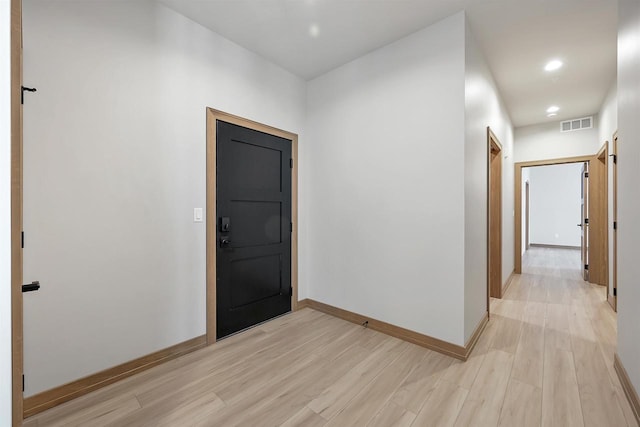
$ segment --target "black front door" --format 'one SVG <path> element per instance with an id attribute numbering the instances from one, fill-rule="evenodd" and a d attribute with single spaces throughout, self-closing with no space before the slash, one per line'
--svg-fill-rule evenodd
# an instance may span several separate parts
<path id="1" fill-rule="evenodd" d="M 286 139 L 217 120 L 217 130 L 217 259 L 216 315 L 217 339 L 287 312 L 291 310 L 291 141 Z"/>

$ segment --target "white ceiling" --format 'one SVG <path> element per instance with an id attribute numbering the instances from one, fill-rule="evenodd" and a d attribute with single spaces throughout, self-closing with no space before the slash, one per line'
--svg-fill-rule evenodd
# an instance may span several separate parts
<path id="1" fill-rule="evenodd" d="M 615 78 L 616 69 L 617 2 L 613 0 L 160 0 L 166 5 L 242 46 L 259 54 L 302 78 L 309 80 L 377 48 L 392 42 L 466 8 L 472 31 L 484 52 L 515 126 L 579 117 L 597 112 Z M 564 67 L 553 74 L 543 71 L 544 64 L 552 58 L 561 58 L 565 63 Z M 558 117 L 546 118 L 546 108 L 552 104 L 560 106 Z M 317 26 L 318 34 L 315 38 L 310 33 L 311 26 Z"/>

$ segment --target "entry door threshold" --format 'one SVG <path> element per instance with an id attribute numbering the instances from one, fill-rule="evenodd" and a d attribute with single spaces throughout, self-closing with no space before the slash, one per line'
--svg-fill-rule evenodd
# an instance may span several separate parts
<path id="1" fill-rule="evenodd" d="M 252 329 L 263 325 L 284 316 L 286 316 L 293 313 L 293 309 L 289 311 L 271 318 L 264 321 L 248 327 L 233 333 L 225 336 L 221 338 L 216 338 L 216 342 L 219 342 Z"/>

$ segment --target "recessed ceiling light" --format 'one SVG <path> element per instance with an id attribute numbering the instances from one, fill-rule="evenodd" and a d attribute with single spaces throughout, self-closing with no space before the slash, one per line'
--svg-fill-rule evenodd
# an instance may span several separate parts
<path id="1" fill-rule="evenodd" d="M 548 62 L 544 67 L 545 71 L 553 71 L 557 70 L 563 66 L 563 62 L 559 60 L 555 59 Z"/>
<path id="2" fill-rule="evenodd" d="M 547 117 L 553 117 L 557 116 L 557 113 L 551 113 L 547 114 Z"/>
<path id="3" fill-rule="evenodd" d="M 555 113 L 559 111 L 559 107 L 557 106 L 551 106 L 545 111 L 548 113 Z"/>
<path id="4" fill-rule="evenodd" d="M 311 24 L 309 28 L 309 35 L 314 38 L 316 38 L 319 36 L 320 30 L 318 25 L 316 24 Z"/>

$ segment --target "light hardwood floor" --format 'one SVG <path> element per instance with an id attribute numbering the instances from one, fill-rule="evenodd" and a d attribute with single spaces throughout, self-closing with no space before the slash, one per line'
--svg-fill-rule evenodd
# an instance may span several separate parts
<path id="1" fill-rule="evenodd" d="M 524 273 L 515 279 L 503 300 L 491 300 L 492 317 L 468 362 L 463 362 L 309 309 L 287 315 L 193 353 L 27 419 L 25 426 L 338 426 L 637 426 L 612 365 L 616 342 L 616 316 L 605 300 L 605 289 L 581 281 L 579 251 L 532 248 L 523 258 Z"/>

